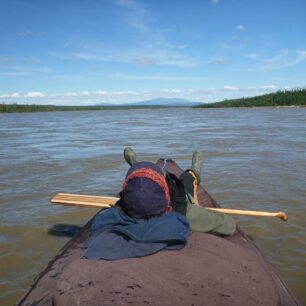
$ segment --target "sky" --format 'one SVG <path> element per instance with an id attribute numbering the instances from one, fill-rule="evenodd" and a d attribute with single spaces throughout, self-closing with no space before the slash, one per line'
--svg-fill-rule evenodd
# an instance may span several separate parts
<path id="1" fill-rule="evenodd" d="M 210 103 L 232 98 L 253 96 L 281 90 L 306 87 L 306 0 L 136 0 L 0 0 L 0 102 L 13 103 L 72 105 L 91 105 L 101 103 L 126 103 L 142 101 L 160 97 L 187 99 L 191 101 Z"/>

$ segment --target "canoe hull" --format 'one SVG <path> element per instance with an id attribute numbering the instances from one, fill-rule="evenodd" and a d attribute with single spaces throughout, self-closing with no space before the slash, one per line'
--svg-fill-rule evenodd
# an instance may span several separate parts
<path id="1" fill-rule="evenodd" d="M 178 251 L 165 251 L 149 256 L 115 261 L 93 260 L 80 259 L 83 241 L 88 237 L 90 226 L 90 221 L 73 239 L 69 241 L 38 277 L 17 305 L 116 305 L 228 305 L 301 305 L 282 279 L 278 275 L 275 269 L 265 258 L 253 242 L 238 228 L 234 235 L 228 237 L 199 233 L 191 233 L 187 246 L 183 249 Z M 220 207 L 202 186 L 198 193 L 200 204 L 207 207 Z M 168 170 L 178 175 L 182 170 L 172 161 L 167 164 Z"/>

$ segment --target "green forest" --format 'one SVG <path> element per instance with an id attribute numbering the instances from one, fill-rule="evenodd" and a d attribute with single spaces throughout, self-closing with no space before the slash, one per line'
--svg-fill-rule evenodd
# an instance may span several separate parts
<path id="1" fill-rule="evenodd" d="M 291 89 L 293 90 L 279 91 L 273 93 L 252 97 L 226 100 L 219 102 L 213 103 L 209 103 L 202 105 L 194 106 L 197 108 L 213 108 L 236 107 L 266 107 L 289 106 L 306 106 L 306 89 Z"/>

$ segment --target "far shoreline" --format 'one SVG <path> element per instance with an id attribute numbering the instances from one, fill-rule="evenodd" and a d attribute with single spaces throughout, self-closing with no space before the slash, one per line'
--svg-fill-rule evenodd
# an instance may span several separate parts
<path id="1" fill-rule="evenodd" d="M 5 111 L 0 111 L 0 114 L 10 114 L 41 113 L 45 113 L 68 112 L 78 112 L 101 111 L 113 111 L 126 110 L 130 111 L 135 110 L 150 110 L 173 109 L 197 109 L 197 110 L 201 109 L 205 110 L 210 109 L 281 109 L 290 108 L 288 109 L 299 108 L 305 108 L 306 105 L 282 105 L 280 106 L 235 106 L 213 107 L 198 107 L 200 108 L 195 107 L 185 106 L 173 106 L 147 107 L 149 106 L 131 108 L 129 107 L 108 108 L 98 109 L 73 109 L 69 109 L 61 110 L 63 109 L 45 110 L 33 110 L 29 109 L 22 111 L 23 110 L 11 111 L 13 110 Z"/>
<path id="2" fill-rule="evenodd" d="M 252 97 L 227 100 L 224 100 L 220 102 L 208 103 L 200 103 L 202 104 L 192 106 L 184 104 L 174 104 L 170 105 L 166 103 L 162 104 L 149 104 L 143 105 L 139 104 L 115 105 L 99 105 L 77 106 L 51 105 L 27 104 L 12 104 L 0 103 L 0 113 L 10 113 L 43 112 L 68 111 L 90 111 L 113 110 L 127 110 L 150 109 L 160 109 L 183 108 L 190 108 L 194 109 L 205 108 L 205 109 L 212 108 L 280 108 L 285 107 L 289 108 L 298 107 L 306 107 L 306 89 L 298 88 L 296 89 L 282 91 L 278 91 L 273 93 Z"/>

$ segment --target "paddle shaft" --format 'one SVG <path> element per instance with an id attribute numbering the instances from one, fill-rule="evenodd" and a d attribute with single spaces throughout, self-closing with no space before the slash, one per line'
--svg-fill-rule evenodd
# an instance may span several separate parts
<path id="1" fill-rule="evenodd" d="M 118 197 L 98 196 L 86 195 L 63 193 L 57 193 L 50 201 L 55 204 L 60 204 L 70 206 L 92 207 L 99 208 L 108 208 L 115 205 L 119 199 Z M 287 221 L 288 218 L 286 213 L 282 212 L 272 212 L 258 211 L 242 210 L 219 208 L 213 208 L 207 207 L 206 209 L 232 215 L 250 216 L 265 217 L 274 217 L 284 220 L 282 221 Z"/>

